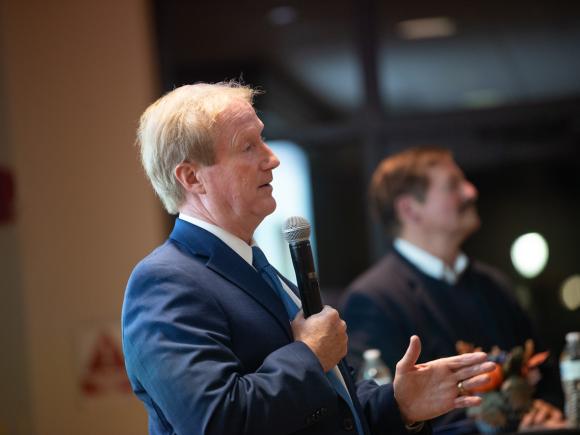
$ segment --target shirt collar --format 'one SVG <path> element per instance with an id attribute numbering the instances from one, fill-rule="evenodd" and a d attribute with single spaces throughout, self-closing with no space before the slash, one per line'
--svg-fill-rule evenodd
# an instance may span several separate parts
<path id="1" fill-rule="evenodd" d="M 253 238 L 251 242 L 251 245 L 249 245 L 241 239 L 219 227 L 194 217 L 181 213 L 180 213 L 178 218 L 204 229 L 217 237 L 253 267 L 253 254 L 252 247 L 257 245 Z M 290 296 L 298 307 L 301 308 L 302 306 L 301 300 L 289 288 L 284 281 L 280 280 L 282 287 Z"/>
<path id="2" fill-rule="evenodd" d="M 452 285 L 458 281 L 459 277 L 465 270 L 469 263 L 468 257 L 462 252 L 460 252 L 452 268 L 446 265 L 441 259 L 418 247 L 405 239 L 397 238 L 394 242 L 395 249 L 406 259 L 427 275 Z"/>
<path id="3" fill-rule="evenodd" d="M 219 238 L 223 242 L 241 257 L 249 264 L 252 265 L 253 255 L 251 246 L 249 245 L 241 239 L 225 230 L 215 225 L 194 217 L 181 213 L 180 213 L 178 218 L 202 228 Z M 252 238 L 252 246 L 256 244 Z"/>

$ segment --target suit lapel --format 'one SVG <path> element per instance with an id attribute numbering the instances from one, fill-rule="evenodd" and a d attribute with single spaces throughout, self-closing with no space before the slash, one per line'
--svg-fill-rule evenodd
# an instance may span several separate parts
<path id="1" fill-rule="evenodd" d="M 271 287 L 261 278 L 258 272 L 221 240 L 209 232 L 201 228 L 180 219 L 176 219 L 175 226 L 169 238 L 184 246 L 195 256 L 207 257 L 206 266 L 241 289 L 261 305 L 271 315 L 284 331 L 290 340 L 293 340 L 287 313 L 282 302 Z"/>

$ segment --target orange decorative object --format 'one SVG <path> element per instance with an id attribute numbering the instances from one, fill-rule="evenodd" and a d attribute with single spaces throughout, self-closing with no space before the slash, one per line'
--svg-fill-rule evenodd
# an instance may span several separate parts
<path id="1" fill-rule="evenodd" d="M 549 355 L 549 351 L 545 351 L 534 355 L 528 360 L 527 364 L 526 364 L 528 368 L 533 368 L 538 366 L 544 362 L 548 357 Z"/>
<path id="2" fill-rule="evenodd" d="M 522 367 L 522 375 L 525 377 L 531 369 L 532 369 L 542 364 L 549 356 L 549 351 L 543 351 L 545 352 L 538 353 L 530 357 L 527 361 Z"/>
<path id="3" fill-rule="evenodd" d="M 478 387 L 473 388 L 469 389 L 470 393 L 483 393 L 494 390 L 500 387 L 504 379 L 503 372 L 502 368 L 500 364 L 495 363 L 495 369 L 487 374 L 490 378 L 488 382 Z"/>

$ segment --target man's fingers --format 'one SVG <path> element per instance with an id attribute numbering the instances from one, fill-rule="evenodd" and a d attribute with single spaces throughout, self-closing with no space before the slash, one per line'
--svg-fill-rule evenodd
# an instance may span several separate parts
<path id="1" fill-rule="evenodd" d="M 549 409 L 545 407 L 539 407 L 533 419 L 533 424 L 536 425 L 540 424 L 544 422 L 548 419 L 549 415 Z"/>
<path id="2" fill-rule="evenodd" d="M 475 396 L 460 396 L 455 399 L 454 400 L 454 407 L 457 408 L 465 408 L 479 405 L 482 401 L 481 397 Z"/>
<path id="3" fill-rule="evenodd" d="M 299 322 L 305 320 L 303 310 L 301 309 L 296 315 L 292 321 L 297 321 Z"/>
<path id="4" fill-rule="evenodd" d="M 464 389 L 465 390 L 469 392 L 471 389 L 479 387 L 485 385 L 489 383 L 490 377 L 486 374 L 482 374 L 477 376 L 461 381 Z"/>
<path id="5" fill-rule="evenodd" d="M 483 352 L 475 352 L 471 353 L 467 353 L 451 357 L 443 358 L 443 359 L 451 370 L 458 370 L 464 367 L 470 366 L 474 364 L 481 363 L 487 360 L 487 354 Z"/>
<path id="6" fill-rule="evenodd" d="M 421 351 L 421 342 L 418 336 L 414 335 L 410 339 L 409 345 L 404 355 L 401 360 L 397 364 L 397 371 L 400 373 L 404 373 L 413 370 L 418 359 Z"/>
<path id="7" fill-rule="evenodd" d="M 470 378 L 477 376 L 481 374 L 490 372 L 494 370 L 496 366 L 494 362 L 488 361 L 476 364 L 460 369 L 456 372 L 456 377 L 459 381 L 463 381 Z"/>
<path id="8" fill-rule="evenodd" d="M 551 413 L 550 420 L 559 420 L 557 421 L 563 420 L 563 414 L 558 408 L 554 408 Z"/>
<path id="9" fill-rule="evenodd" d="M 301 321 L 305 320 L 303 310 L 299 310 L 291 321 L 297 321 L 295 320 Z"/>
<path id="10" fill-rule="evenodd" d="M 535 399 L 532 408 L 524 415 L 520 423 L 519 428 L 522 429 L 532 428 L 536 426 L 540 427 L 544 429 L 549 428 L 560 428 L 565 426 L 565 421 L 560 410 L 552 405 L 540 399 Z"/>
<path id="11" fill-rule="evenodd" d="M 530 427 L 534 417 L 535 413 L 536 412 L 533 411 L 526 413 L 522 418 L 519 425 L 519 429 L 522 429 Z"/>
<path id="12" fill-rule="evenodd" d="M 557 408 L 549 403 L 544 401 L 540 399 L 536 399 L 533 404 L 533 408 L 537 411 L 534 416 L 533 421 L 533 425 L 542 424 L 549 420 L 558 421 L 563 419 L 562 412 Z"/>

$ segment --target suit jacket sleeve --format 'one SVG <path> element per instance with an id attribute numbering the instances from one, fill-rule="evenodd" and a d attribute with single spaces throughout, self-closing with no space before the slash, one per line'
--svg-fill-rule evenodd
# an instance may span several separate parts
<path id="1" fill-rule="evenodd" d="M 420 431 L 411 433 L 407 430 L 403 421 L 396 401 L 394 397 L 394 392 L 392 384 L 387 384 L 378 387 L 374 381 L 364 380 L 357 383 L 357 396 L 363 408 L 366 419 L 371 429 L 372 435 L 429 435 L 433 432 L 431 426 L 427 421 Z"/>

